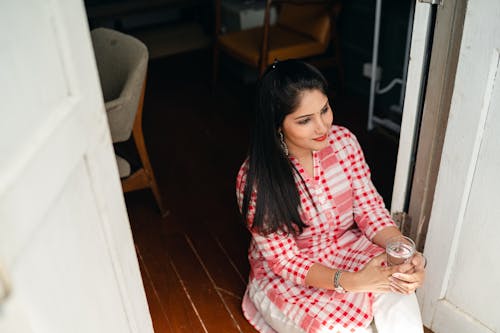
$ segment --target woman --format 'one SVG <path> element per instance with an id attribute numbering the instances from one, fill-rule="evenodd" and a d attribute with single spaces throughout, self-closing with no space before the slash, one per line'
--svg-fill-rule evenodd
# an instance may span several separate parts
<path id="1" fill-rule="evenodd" d="M 243 164 L 237 177 L 237 199 L 252 236 L 249 252 L 251 271 L 242 306 L 245 317 L 259 332 L 373 332 L 372 318 L 378 333 L 423 332 L 420 314 L 414 290 L 422 284 L 425 275 L 423 256 L 414 256 L 409 263 L 393 267 L 386 267 L 384 249 L 388 239 L 401 234 L 395 225 L 370 179 L 370 172 L 356 138 L 345 128 L 332 125 L 333 115 L 327 96 L 327 82 L 317 69 L 296 59 L 278 62 L 269 67 L 258 84 L 255 122 L 247 160 Z"/>

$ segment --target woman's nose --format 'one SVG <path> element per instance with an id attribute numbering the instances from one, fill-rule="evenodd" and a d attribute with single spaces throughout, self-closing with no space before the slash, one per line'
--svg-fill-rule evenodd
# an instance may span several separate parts
<path id="1" fill-rule="evenodd" d="M 322 118 L 321 118 L 317 120 L 315 129 L 318 134 L 324 134 L 326 132 L 327 126 L 327 125 Z"/>

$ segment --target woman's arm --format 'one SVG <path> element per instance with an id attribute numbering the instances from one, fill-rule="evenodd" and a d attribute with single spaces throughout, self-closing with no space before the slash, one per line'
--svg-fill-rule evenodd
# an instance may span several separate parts
<path id="1" fill-rule="evenodd" d="M 385 207 L 383 199 L 376 189 L 371 180 L 371 172 L 369 167 L 366 162 L 363 152 L 355 136 L 346 129 L 346 133 L 343 137 L 344 152 L 345 158 L 343 163 L 347 174 L 351 182 L 353 205 L 352 204 L 354 220 L 361 231 L 372 241 L 375 235 L 383 230 L 391 228 L 393 232 L 397 230 L 389 212 Z"/>
<path id="2" fill-rule="evenodd" d="M 386 254 L 383 253 L 370 261 L 364 268 L 357 272 L 343 272 L 339 280 L 340 284 L 346 291 L 353 292 L 387 292 L 391 291 L 406 294 L 414 292 L 417 288 L 421 286 L 425 277 L 425 272 L 424 268 L 425 260 L 421 254 L 417 254 L 409 263 L 397 266 L 389 267 L 382 266 L 382 263 L 386 261 Z M 333 281 L 336 270 L 317 263 L 311 266 L 306 276 L 305 282 L 307 285 L 319 288 L 334 289 L 333 285 Z M 372 240 L 376 244 L 385 248 L 387 241 L 391 238 L 402 234 L 398 228 L 390 226 L 383 229 L 376 234 Z"/>
<path id="3" fill-rule="evenodd" d="M 410 263 L 399 266 L 391 267 L 382 266 L 382 262 L 385 261 L 385 253 L 374 258 L 362 269 L 357 272 L 351 272 L 345 271 L 341 274 L 339 282 L 344 289 L 349 292 L 377 292 L 379 293 L 392 291 L 391 284 L 391 277 L 402 269 L 409 270 L 414 266 Z M 327 289 L 334 290 L 334 283 L 333 281 L 336 270 L 317 263 L 315 263 L 310 268 L 306 276 L 305 283 L 310 286 Z"/>
<path id="4" fill-rule="evenodd" d="M 376 233 L 374 237 L 372 238 L 372 242 L 381 247 L 385 249 L 386 247 L 387 241 L 391 238 L 397 236 L 401 236 L 402 234 L 399 229 L 394 226 L 389 226 L 391 227 L 387 227 Z"/>

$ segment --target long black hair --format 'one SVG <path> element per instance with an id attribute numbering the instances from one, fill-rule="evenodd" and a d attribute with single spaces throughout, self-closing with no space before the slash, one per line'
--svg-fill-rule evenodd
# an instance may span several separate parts
<path id="1" fill-rule="evenodd" d="M 255 206 L 255 213 L 251 228 L 264 235 L 280 230 L 286 233 L 300 234 L 307 225 L 302 220 L 299 213 L 300 197 L 294 178 L 294 174 L 298 175 L 302 182 L 304 181 L 281 147 L 279 131 L 286 116 L 295 111 L 299 104 L 303 92 L 311 90 L 318 90 L 327 95 L 327 82 L 321 73 L 314 67 L 304 62 L 297 60 L 279 61 L 269 66 L 257 84 L 257 89 L 255 105 L 255 115 L 249 149 L 247 177 L 243 195 L 242 213 L 244 218 L 248 218 L 252 192 L 256 190 L 257 194 Z"/>

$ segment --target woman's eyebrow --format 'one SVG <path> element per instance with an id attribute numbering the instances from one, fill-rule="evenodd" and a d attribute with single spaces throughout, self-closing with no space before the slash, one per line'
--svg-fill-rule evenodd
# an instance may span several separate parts
<path id="1" fill-rule="evenodd" d="M 308 114 L 304 115 L 294 118 L 294 120 L 296 120 L 307 117 L 314 115 L 312 114 Z M 327 101 L 323 107 L 322 107 L 320 111 L 322 111 L 328 108 L 328 106 L 329 102 Z"/>
<path id="2" fill-rule="evenodd" d="M 303 115 L 295 118 L 295 120 L 297 120 L 303 118 L 308 117 L 314 114 L 305 114 L 307 115 Z"/>

